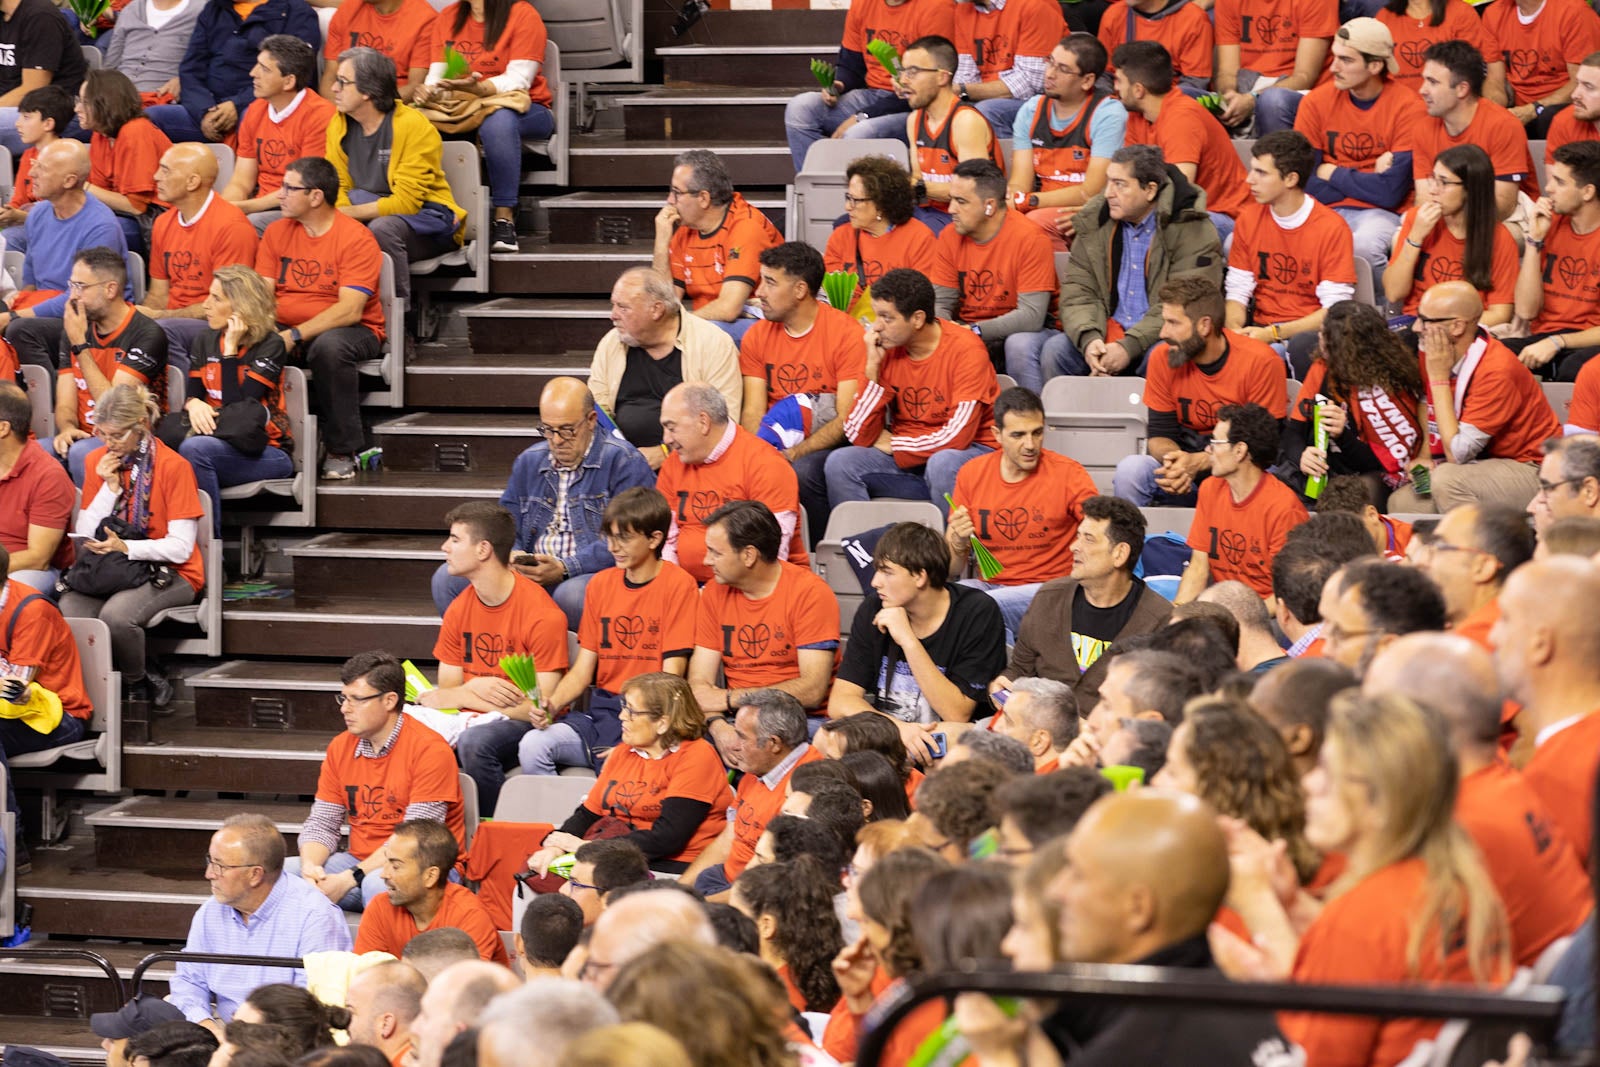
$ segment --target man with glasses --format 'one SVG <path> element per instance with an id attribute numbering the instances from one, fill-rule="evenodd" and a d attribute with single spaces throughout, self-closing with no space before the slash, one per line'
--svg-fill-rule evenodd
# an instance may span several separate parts
<path id="1" fill-rule="evenodd" d="M 955 44 L 943 37 L 931 36 L 918 39 L 908 47 L 902 59 L 901 83 L 912 111 L 907 120 L 907 139 L 913 150 L 912 177 L 918 193 L 914 215 L 937 236 L 949 221 L 950 184 L 957 164 L 970 159 L 988 159 L 1001 167 L 1003 158 L 997 137 L 982 113 L 955 90 L 953 83 L 959 62 Z"/>
<path id="2" fill-rule="evenodd" d="M 319 776 L 315 798 L 298 839 L 299 857 L 286 862 L 285 869 L 303 878 L 329 900 L 349 911 L 358 911 L 386 888 L 382 876 L 390 837 L 400 822 L 426 818 L 446 824 L 459 843 L 465 838 L 462 799 L 454 752 L 444 738 L 403 712 L 406 680 L 400 663 L 387 652 L 367 652 L 348 659 L 341 669 L 341 692 L 335 696 L 347 728 L 329 743 Z M 341 824 L 348 821 L 348 848 L 339 850 Z"/>
<path id="3" fill-rule="evenodd" d="M 315 952 L 350 950 L 353 941 L 343 913 L 307 881 L 285 870 L 285 840 L 271 819 L 261 814 L 231 815 L 212 836 L 204 860 L 204 873 L 212 895 L 192 917 L 185 952 L 287 957 L 300 957 Z M 170 984 L 169 1001 L 179 1008 L 187 1019 L 207 1027 L 221 1037 L 223 1028 L 250 993 L 264 984 L 288 982 L 304 987 L 307 980 L 304 970 L 246 966 L 180 963 Z"/>
<path id="4" fill-rule="evenodd" d="M 1600 263 L 1600 142 L 1580 141 L 1557 148 L 1546 175 L 1545 194 L 1535 206 L 1529 225 L 1515 291 L 1515 310 L 1520 319 L 1528 320 L 1527 336 L 1506 341 L 1507 347 L 1518 355 L 1523 364 L 1543 376 L 1566 382 L 1575 381 L 1579 370 L 1600 351 L 1600 284 L 1595 277 L 1595 264 Z"/>
<path id="5" fill-rule="evenodd" d="M 1600 439 L 1592 433 L 1553 438 L 1546 442 L 1539 474 L 1539 491 L 1526 508 L 1532 516 L 1535 532 L 1542 538 L 1552 522 L 1558 519 L 1576 516 L 1600 518 Z"/>
<path id="6" fill-rule="evenodd" d="M 1363 559 L 1350 563 L 1330 578 L 1324 596 L 1324 656 L 1362 677 L 1375 656 L 1400 636 L 1416 632 L 1444 630 L 1447 624 L 1445 600 L 1437 585 L 1423 572 L 1407 565 L 1375 559 Z"/>
<path id="7" fill-rule="evenodd" d="M 248 216 L 259 234 L 282 216 L 276 194 L 284 179 L 284 169 L 293 159 L 325 155 L 327 131 L 336 111 L 332 103 L 317 94 L 315 85 L 316 55 L 309 43 L 284 33 L 264 38 L 250 77 L 255 98 L 241 118 L 234 169 L 221 195 Z"/>
<path id="8" fill-rule="evenodd" d="M 1433 532 L 1424 569 L 1439 587 L 1445 599 L 1447 618 L 1452 632 L 1471 639 L 1485 649 L 1490 649 L 1489 634 L 1499 614 L 1499 593 L 1512 571 L 1531 560 L 1536 542 L 1524 511 L 1506 506 L 1465 504 L 1452 509 L 1441 519 Z"/>
<path id="9" fill-rule="evenodd" d="M 1544 441 L 1561 434 L 1561 426 L 1535 378 L 1507 347 L 1478 326 L 1484 309 L 1480 294 L 1466 281 L 1450 281 L 1433 286 L 1422 296 L 1413 328 L 1420 336 L 1428 432 L 1428 449 L 1410 462 L 1414 479 L 1391 494 L 1388 511 L 1399 513 L 1444 513 L 1463 503 L 1497 503 L 1523 509 L 1538 490 L 1538 469 Z M 1419 492 L 1415 471 L 1422 466 L 1432 467 L 1426 480 L 1428 493 Z"/>
<path id="10" fill-rule="evenodd" d="M 95 403 L 107 389 L 120 384 L 143 386 L 166 408 L 167 337 L 160 327 L 123 298 L 128 274 L 122 255 L 107 247 L 82 250 L 75 258 L 68 285 L 69 299 L 64 309 L 61 360 L 56 386 L 54 450 L 67 464 L 75 485 L 83 486 L 85 457 L 101 444 L 93 434 Z"/>

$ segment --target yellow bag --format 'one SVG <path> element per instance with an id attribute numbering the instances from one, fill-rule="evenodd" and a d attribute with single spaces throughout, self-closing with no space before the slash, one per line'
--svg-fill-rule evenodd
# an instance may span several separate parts
<path id="1" fill-rule="evenodd" d="M 18 719 L 35 731 L 45 735 L 52 733 L 58 727 L 63 715 L 63 705 L 57 694 L 33 682 L 29 687 L 28 701 L 20 706 L 0 699 L 0 718 Z"/>

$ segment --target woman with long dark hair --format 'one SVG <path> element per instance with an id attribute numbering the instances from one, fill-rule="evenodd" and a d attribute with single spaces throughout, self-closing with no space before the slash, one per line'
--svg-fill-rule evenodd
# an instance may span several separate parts
<path id="1" fill-rule="evenodd" d="M 155 215 L 166 206 L 158 201 L 154 176 L 163 154 L 172 146 L 168 137 L 145 116 L 140 93 L 126 75 L 115 69 L 90 69 L 83 81 L 76 100 L 76 114 L 81 127 L 91 132 L 90 148 L 91 174 L 85 190 L 115 211 L 130 250 L 145 256 L 148 252 L 148 234 Z"/>
<path id="2" fill-rule="evenodd" d="M 840 990 L 831 965 L 844 943 L 835 909 L 835 896 L 839 891 L 838 880 L 814 857 L 804 854 L 791 861 L 754 866 L 742 873 L 732 889 L 731 902 L 757 924 L 761 958 L 775 968 L 787 989 L 791 1005 L 798 1011 L 829 1012 L 837 1001 Z"/>
<path id="3" fill-rule="evenodd" d="M 1429 46 L 1445 41 L 1460 40 L 1470 44 L 1486 57 L 1494 57 L 1487 64 L 1484 95 L 1492 100 L 1502 99 L 1505 68 L 1499 52 L 1489 46 L 1478 14 L 1470 4 L 1462 4 L 1452 0 L 1388 0 L 1375 17 L 1390 30 L 1394 45 L 1393 57 L 1399 67 L 1390 77 L 1397 83 L 1414 91 L 1420 88 L 1423 55 Z"/>
<path id="4" fill-rule="evenodd" d="M 1485 306 L 1481 324 L 1489 328 L 1512 320 L 1513 293 L 1518 267 L 1515 243 L 1507 229 L 1498 222 L 1495 200 L 1495 173 L 1488 154 L 1477 145 L 1465 144 L 1446 149 L 1436 157 L 1430 176 L 1418 182 L 1418 201 L 1402 218 L 1383 277 L 1384 294 L 1391 303 L 1402 305 L 1406 324 L 1415 317 L 1423 292 L 1441 282 L 1464 279 L 1480 292 Z"/>

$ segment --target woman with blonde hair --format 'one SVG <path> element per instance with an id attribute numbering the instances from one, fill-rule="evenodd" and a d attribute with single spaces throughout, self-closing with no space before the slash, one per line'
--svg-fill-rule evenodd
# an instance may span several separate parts
<path id="1" fill-rule="evenodd" d="M 706 719 L 688 683 L 674 674 L 655 672 L 637 676 L 623 688 L 619 713 L 622 741 L 611 751 L 586 799 L 559 828 L 546 837 L 527 865 L 543 877 L 554 859 L 576 850 L 588 836 L 620 836 L 637 844 L 654 870 L 680 874 L 724 829 L 733 797 L 721 759 L 705 736 Z M 605 819 L 621 822 L 622 835 L 594 831 Z"/>
<path id="2" fill-rule="evenodd" d="M 177 448 L 194 470 L 198 486 L 211 498 L 214 537 L 222 534 L 220 489 L 253 481 L 293 477 L 291 453 L 294 446 L 283 401 L 282 380 L 286 352 L 276 328 L 274 289 L 268 281 L 248 266 L 232 265 L 217 268 L 203 307 L 207 329 L 196 337 L 190 351 L 191 362 L 182 416 L 187 418 L 187 434 Z M 234 418 L 248 415 L 243 424 L 266 444 L 261 449 L 228 431 Z M 219 416 L 225 408 L 231 411 L 222 436 L 218 435 Z M 259 407 L 261 423 L 256 422 L 255 409 Z"/>
<path id="3" fill-rule="evenodd" d="M 682 1044 L 670 1034 L 656 1026 L 640 1021 L 598 1028 L 583 1035 L 567 1046 L 562 1053 L 563 1067 L 694 1067 Z"/>

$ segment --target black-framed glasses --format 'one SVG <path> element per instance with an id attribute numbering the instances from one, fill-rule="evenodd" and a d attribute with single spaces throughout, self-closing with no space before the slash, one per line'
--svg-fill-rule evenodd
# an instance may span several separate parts
<path id="1" fill-rule="evenodd" d="M 256 867 L 262 867 L 265 865 L 259 864 L 227 864 L 217 861 L 207 853 L 204 858 L 204 870 L 216 869 L 224 871 L 228 870 L 245 869 Z"/>
<path id="2" fill-rule="evenodd" d="M 701 190 L 679 189 L 673 186 L 669 186 L 668 195 L 668 200 L 671 201 L 685 197 L 697 196 Z"/>
<path id="3" fill-rule="evenodd" d="M 555 438 L 564 441 L 571 441 L 576 437 L 582 428 L 582 423 L 559 426 L 554 426 L 544 423 L 538 423 L 535 428 L 540 435 L 547 439 Z"/>
<path id="4" fill-rule="evenodd" d="M 377 693 L 362 695 L 347 695 L 342 692 L 334 695 L 335 704 L 342 709 L 348 704 L 362 704 L 378 698 L 385 694 Z"/>
<path id="5" fill-rule="evenodd" d="M 292 185 L 286 181 L 280 184 L 280 193 L 284 194 L 302 192 L 306 192 L 311 188 L 306 186 Z"/>
<path id="6" fill-rule="evenodd" d="M 1460 186 L 1466 183 L 1461 180 L 1448 178 L 1435 173 L 1427 176 L 1426 180 L 1434 184 L 1444 186 Z"/>
<path id="7" fill-rule="evenodd" d="M 860 205 L 867 204 L 872 202 L 872 198 L 868 197 L 859 197 L 853 196 L 847 192 L 844 197 L 844 201 L 847 209 Z"/>
<path id="8" fill-rule="evenodd" d="M 1428 317 L 1419 313 L 1416 317 L 1416 321 L 1425 325 L 1443 324 L 1453 322 L 1458 320 L 1461 316 Z"/>
<path id="9" fill-rule="evenodd" d="M 570 876 L 565 884 L 574 891 L 583 890 L 589 890 L 599 892 L 600 888 L 596 885 L 582 882 Z"/>
<path id="10" fill-rule="evenodd" d="M 357 84 L 353 78 L 349 79 L 340 76 L 336 76 L 332 83 L 333 87 L 336 91 Z"/>
<path id="11" fill-rule="evenodd" d="M 1538 479 L 1539 494 L 1548 496 L 1563 486 L 1581 483 L 1587 480 L 1589 476 L 1563 479 L 1556 482 L 1548 482 L 1542 479 Z"/>
<path id="12" fill-rule="evenodd" d="M 620 704 L 618 714 L 619 719 L 629 719 L 641 717 L 656 717 L 658 713 L 650 710 L 637 708 L 624 701 Z"/>
<path id="13" fill-rule="evenodd" d="M 1081 76 L 1082 72 L 1074 68 L 1070 68 L 1062 64 L 1056 63 L 1052 60 L 1047 59 L 1044 64 L 1045 72 L 1053 72 L 1063 76 L 1070 77 Z"/>
<path id="14" fill-rule="evenodd" d="M 68 290 L 73 293 L 81 293 L 88 289 L 100 285 L 112 284 L 110 279 L 85 282 L 69 279 L 68 284 Z"/>

